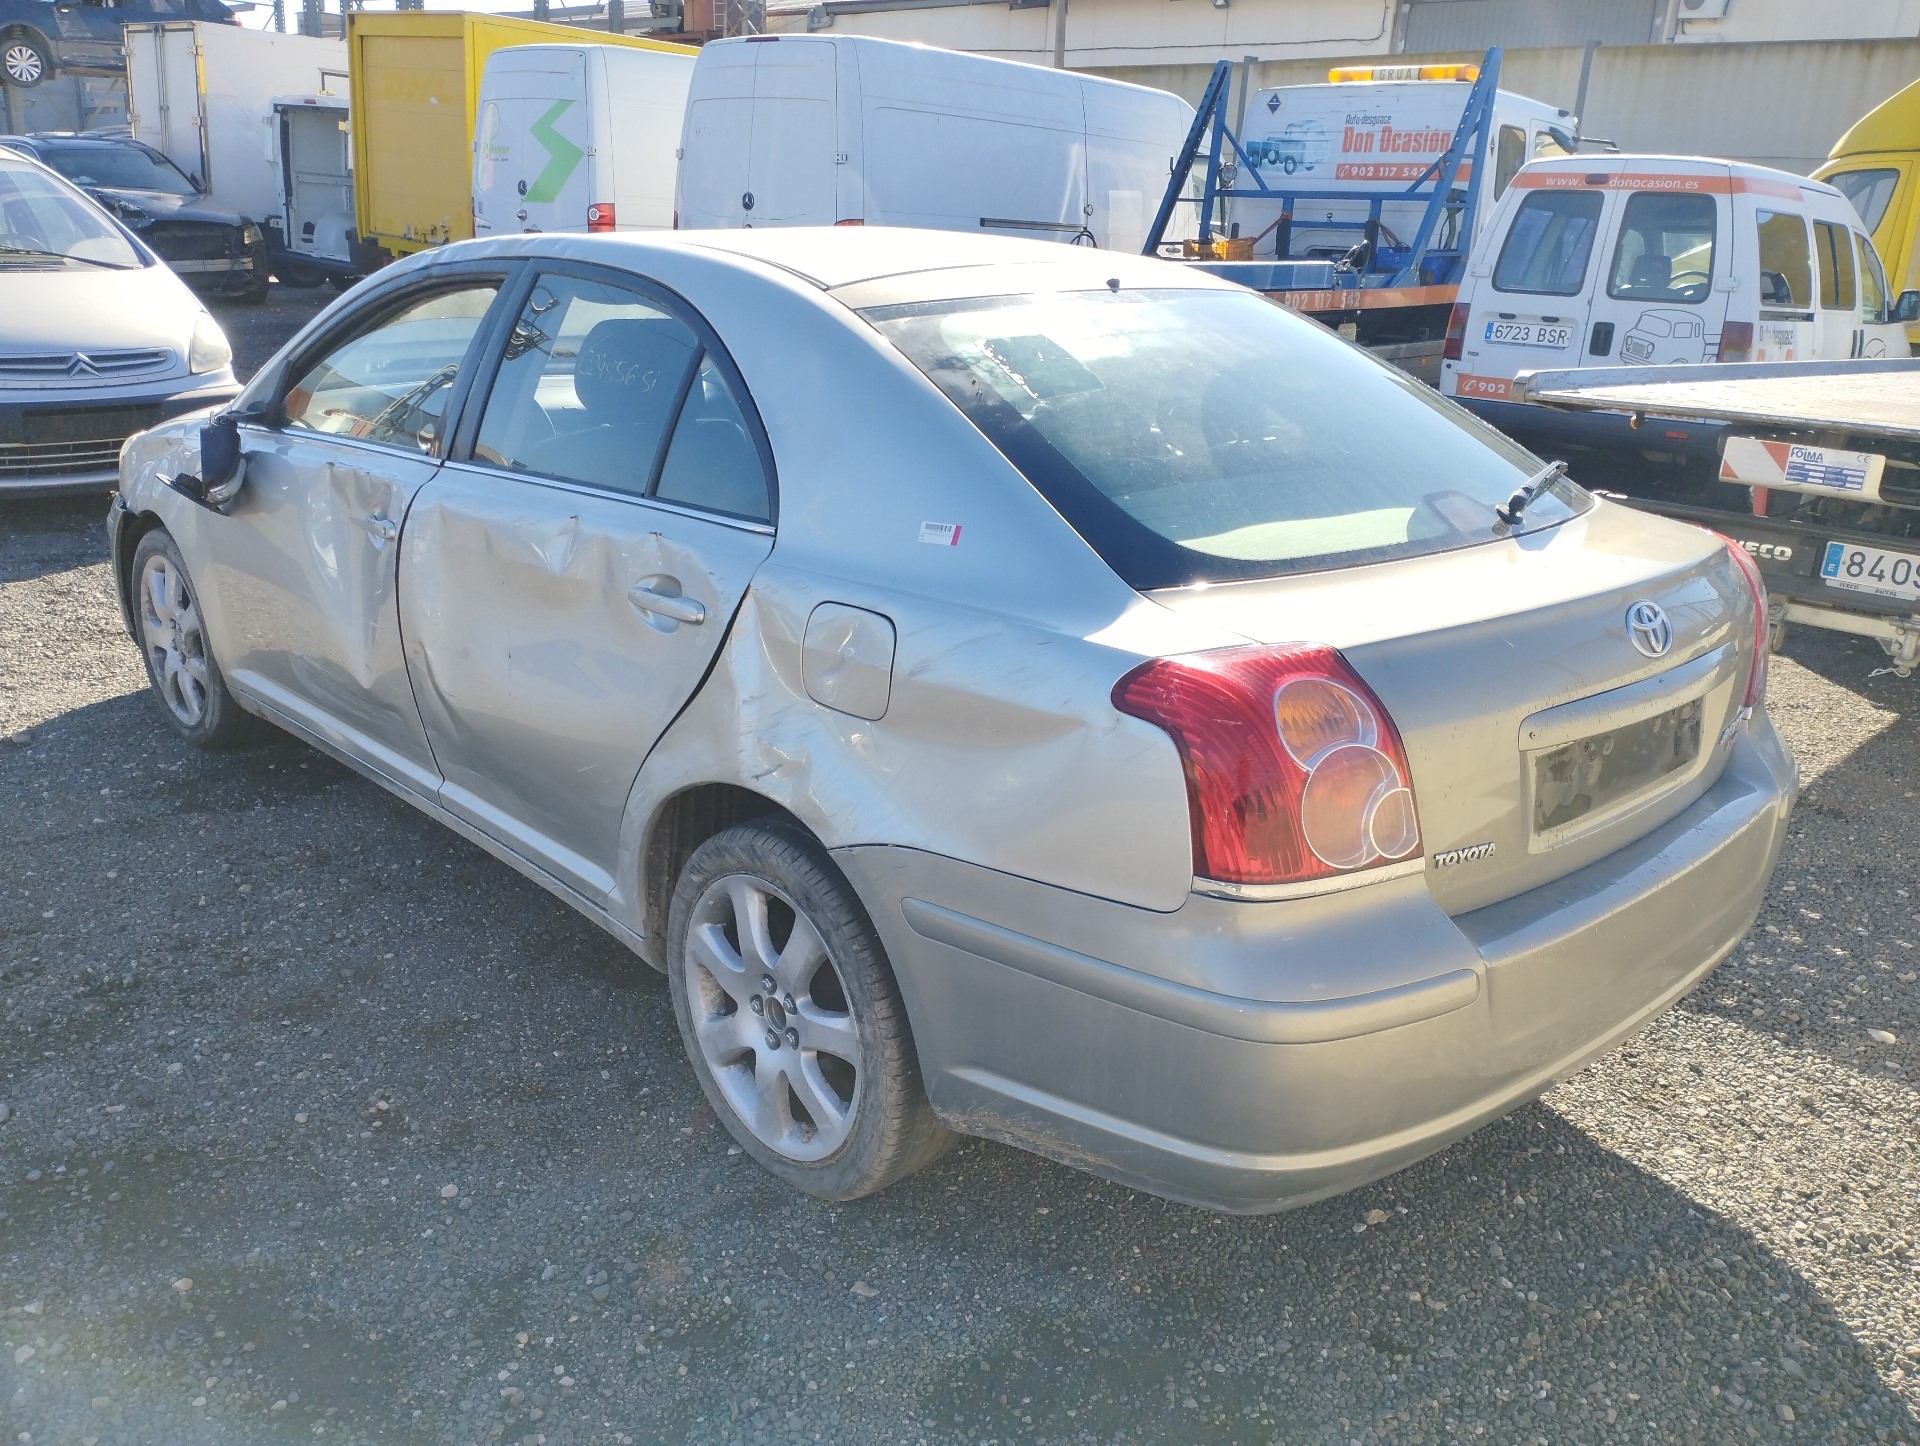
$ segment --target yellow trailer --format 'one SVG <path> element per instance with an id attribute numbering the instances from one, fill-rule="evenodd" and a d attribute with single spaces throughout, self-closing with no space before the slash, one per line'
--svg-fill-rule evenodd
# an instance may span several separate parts
<path id="1" fill-rule="evenodd" d="M 348 22 L 351 139 L 359 269 L 366 270 L 396 256 L 474 235 L 471 205 L 472 145 L 479 88 L 487 55 L 503 47 L 541 43 L 604 44 L 694 55 L 690 48 L 647 39 L 475 12 L 354 12 Z"/>

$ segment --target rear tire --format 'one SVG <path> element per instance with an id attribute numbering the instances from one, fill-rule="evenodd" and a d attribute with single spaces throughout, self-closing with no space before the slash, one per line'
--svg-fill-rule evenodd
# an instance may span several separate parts
<path id="1" fill-rule="evenodd" d="M 817 842 L 791 822 L 765 818 L 729 828 L 696 849 L 677 882 L 669 915 L 668 970 L 673 1001 L 688 1056 L 710 1105 L 742 1148 L 770 1172 L 801 1191 L 825 1200 L 848 1201 L 884 1188 L 936 1159 L 956 1138 L 940 1125 L 926 1099 L 905 1009 L 882 945 L 859 899 Z"/>
<path id="2" fill-rule="evenodd" d="M 152 689 L 172 730 L 192 745 L 212 752 L 241 747 L 265 737 L 268 725 L 242 709 L 229 691 L 210 646 L 198 599 L 177 546 L 166 529 L 157 527 L 140 538 L 132 562 L 132 598 L 135 635 Z"/>
<path id="3" fill-rule="evenodd" d="M 9 33 L 0 38 L 0 73 L 6 83 L 22 89 L 36 88 L 53 74 L 55 67 L 51 50 L 47 42 L 31 32 L 22 30 Z"/>

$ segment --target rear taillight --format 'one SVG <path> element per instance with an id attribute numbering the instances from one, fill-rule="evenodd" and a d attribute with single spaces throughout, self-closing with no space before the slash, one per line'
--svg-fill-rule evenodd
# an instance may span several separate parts
<path id="1" fill-rule="evenodd" d="M 1750 359 L 1754 337 L 1754 327 L 1752 323 L 1730 321 L 1723 323 L 1716 359 L 1720 362 L 1744 362 Z"/>
<path id="2" fill-rule="evenodd" d="M 1457 361 L 1462 359 L 1465 333 L 1470 309 L 1467 303 L 1456 302 L 1450 310 L 1443 350 L 1443 359 Z"/>
<path id="3" fill-rule="evenodd" d="M 1731 538 L 1723 538 L 1727 549 L 1750 591 L 1753 608 L 1753 637 L 1754 659 L 1745 690 L 1744 707 L 1757 708 L 1764 700 L 1770 663 L 1771 643 L 1771 621 L 1767 588 L 1757 563 L 1739 542 Z"/>
<path id="4" fill-rule="evenodd" d="M 1194 869 L 1197 878 L 1235 884 L 1281 884 L 1325 879 L 1412 857 L 1421 847 L 1417 815 L 1403 743 L 1385 709 L 1338 652 L 1322 645 L 1246 647 L 1151 660 L 1130 671 L 1115 686 L 1111 697 L 1117 710 L 1156 725 L 1171 736 L 1182 758 L 1189 799 Z"/>
<path id="5" fill-rule="evenodd" d="M 587 209 L 587 229 L 590 233 L 599 232 L 610 232 L 615 230 L 615 206 L 611 203 L 591 203 Z"/>
<path id="6" fill-rule="evenodd" d="M 835 222 L 835 225 L 841 227 L 863 227 L 865 223 L 863 218 L 844 218 Z"/>

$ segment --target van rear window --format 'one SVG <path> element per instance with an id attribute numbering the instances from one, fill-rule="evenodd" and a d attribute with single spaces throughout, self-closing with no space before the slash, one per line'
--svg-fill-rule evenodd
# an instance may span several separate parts
<path id="1" fill-rule="evenodd" d="M 1493 286 L 1497 291 L 1567 296 L 1578 294 L 1582 289 L 1604 199 L 1600 192 L 1539 192 L 1527 196 L 1515 215 L 1494 269 Z"/>
<path id="2" fill-rule="evenodd" d="M 1696 303 L 1704 300 L 1710 290 L 1715 252 L 1717 203 L 1712 196 L 1637 191 L 1627 201 L 1612 266 L 1607 295 L 1619 299 Z"/>

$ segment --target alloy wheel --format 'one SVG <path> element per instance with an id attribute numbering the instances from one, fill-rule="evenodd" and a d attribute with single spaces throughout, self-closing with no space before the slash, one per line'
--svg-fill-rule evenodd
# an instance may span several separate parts
<path id="1" fill-rule="evenodd" d="M 203 624 L 183 573 L 164 555 L 156 554 L 145 560 L 138 586 L 142 638 L 156 688 L 167 707 L 183 725 L 197 727 L 208 707 L 208 662 Z"/>
<path id="2" fill-rule="evenodd" d="M 696 1042 L 715 1082 L 738 1118 L 761 1144 L 795 1162 L 828 1158 L 846 1141 L 854 1123 L 857 1078 L 862 1065 L 859 1040 L 843 980 L 816 927 L 774 885 L 751 875 L 733 874 L 718 878 L 703 891 L 692 910 L 683 964 Z"/>
<path id="3" fill-rule="evenodd" d="M 26 86 L 36 85 L 42 78 L 44 66 L 39 52 L 32 46 L 23 42 L 13 42 L 6 45 L 0 59 L 8 79 L 19 85 Z"/>

